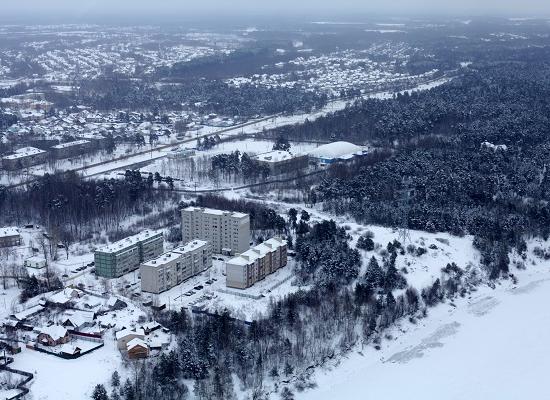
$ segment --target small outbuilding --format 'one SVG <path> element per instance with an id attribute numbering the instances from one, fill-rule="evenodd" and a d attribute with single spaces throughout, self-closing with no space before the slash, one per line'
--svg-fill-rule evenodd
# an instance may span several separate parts
<path id="1" fill-rule="evenodd" d="M 46 259 L 43 257 L 38 256 L 34 256 L 29 258 L 25 260 L 24 265 L 26 267 L 36 269 L 42 269 L 46 267 Z"/>

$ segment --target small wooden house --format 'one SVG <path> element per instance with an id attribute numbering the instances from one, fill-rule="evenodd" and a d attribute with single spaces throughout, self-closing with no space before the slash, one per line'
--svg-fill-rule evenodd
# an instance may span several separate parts
<path id="1" fill-rule="evenodd" d="M 127 347 L 128 357 L 131 359 L 138 359 L 147 358 L 149 355 L 149 346 L 142 340 L 138 338 L 134 338 L 129 342 L 127 343 Z"/>
<path id="2" fill-rule="evenodd" d="M 66 343 L 68 342 L 70 338 L 67 329 L 61 326 L 57 325 L 53 325 L 41 329 L 39 334 L 36 340 L 41 344 L 47 346 L 54 346 Z"/>

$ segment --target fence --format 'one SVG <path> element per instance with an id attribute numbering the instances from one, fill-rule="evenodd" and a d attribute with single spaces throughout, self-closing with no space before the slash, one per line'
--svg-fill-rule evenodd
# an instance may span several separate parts
<path id="1" fill-rule="evenodd" d="M 103 342 L 102 336 L 100 335 L 89 333 L 80 332 L 72 330 L 68 330 L 69 335 L 74 338 L 88 341 L 92 342 L 101 343 Z"/>
<path id="2" fill-rule="evenodd" d="M 265 296 L 261 295 L 255 295 L 247 293 L 243 293 L 225 289 L 221 288 L 216 291 L 227 294 L 229 294 L 241 297 L 248 298 L 256 300 L 260 299 Z"/>
<path id="3" fill-rule="evenodd" d="M 103 340 L 101 343 L 94 347 L 82 352 L 76 353 L 78 354 L 58 353 L 47 350 L 45 347 L 41 347 L 41 345 L 35 344 L 32 348 L 32 349 L 43 353 L 52 355 L 65 359 L 76 359 L 100 348 L 104 346 Z"/>
<path id="4" fill-rule="evenodd" d="M 25 396 L 29 393 L 29 389 L 25 385 L 34 378 L 33 374 L 25 371 L 14 369 L 7 366 L 13 362 L 13 358 L 9 357 L 1 357 L 6 360 L 4 364 L 0 365 L 0 369 L 8 372 L 21 375 L 26 378 L 16 386 L 21 392 L 14 396 L 6 400 L 16 400 L 21 398 Z"/>

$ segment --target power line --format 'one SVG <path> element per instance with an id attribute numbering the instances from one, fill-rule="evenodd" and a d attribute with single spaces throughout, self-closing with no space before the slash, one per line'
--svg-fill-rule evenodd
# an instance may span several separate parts
<path id="1" fill-rule="evenodd" d="M 404 177 L 402 180 L 402 188 L 397 192 L 399 196 L 398 198 L 398 202 L 400 214 L 400 225 L 398 228 L 398 239 L 404 247 L 406 245 L 407 241 L 412 242 L 410 234 L 409 225 L 409 214 L 411 205 L 411 201 L 414 199 L 415 193 L 414 189 L 412 187 L 412 179 L 409 177 Z"/>

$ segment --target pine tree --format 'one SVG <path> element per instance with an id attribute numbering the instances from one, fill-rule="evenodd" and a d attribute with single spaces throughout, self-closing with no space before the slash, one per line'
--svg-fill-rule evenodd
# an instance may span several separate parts
<path id="1" fill-rule="evenodd" d="M 379 264 L 376 257 L 372 256 L 367 267 L 367 269 L 364 280 L 365 280 L 365 284 L 373 290 L 383 285 L 384 277 L 384 273 Z"/>
<path id="2" fill-rule="evenodd" d="M 99 384 L 97 385 L 96 385 L 93 392 L 92 397 L 93 400 L 109 400 L 109 397 L 105 388 L 103 384 Z"/>
<path id="3" fill-rule="evenodd" d="M 294 400 L 294 395 L 291 390 L 287 387 L 285 386 L 281 392 L 281 399 L 284 400 Z"/>
<path id="4" fill-rule="evenodd" d="M 120 383 L 120 376 L 118 372 L 118 371 L 115 370 L 112 375 L 111 380 L 111 382 L 112 386 L 116 388 L 119 387 Z"/>
<path id="5" fill-rule="evenodd" d="M 285 363 L 284 369 L 284 373 L 287 377 L 293 374 L 294 370 L 293 368 L 287 360 Z"/>

